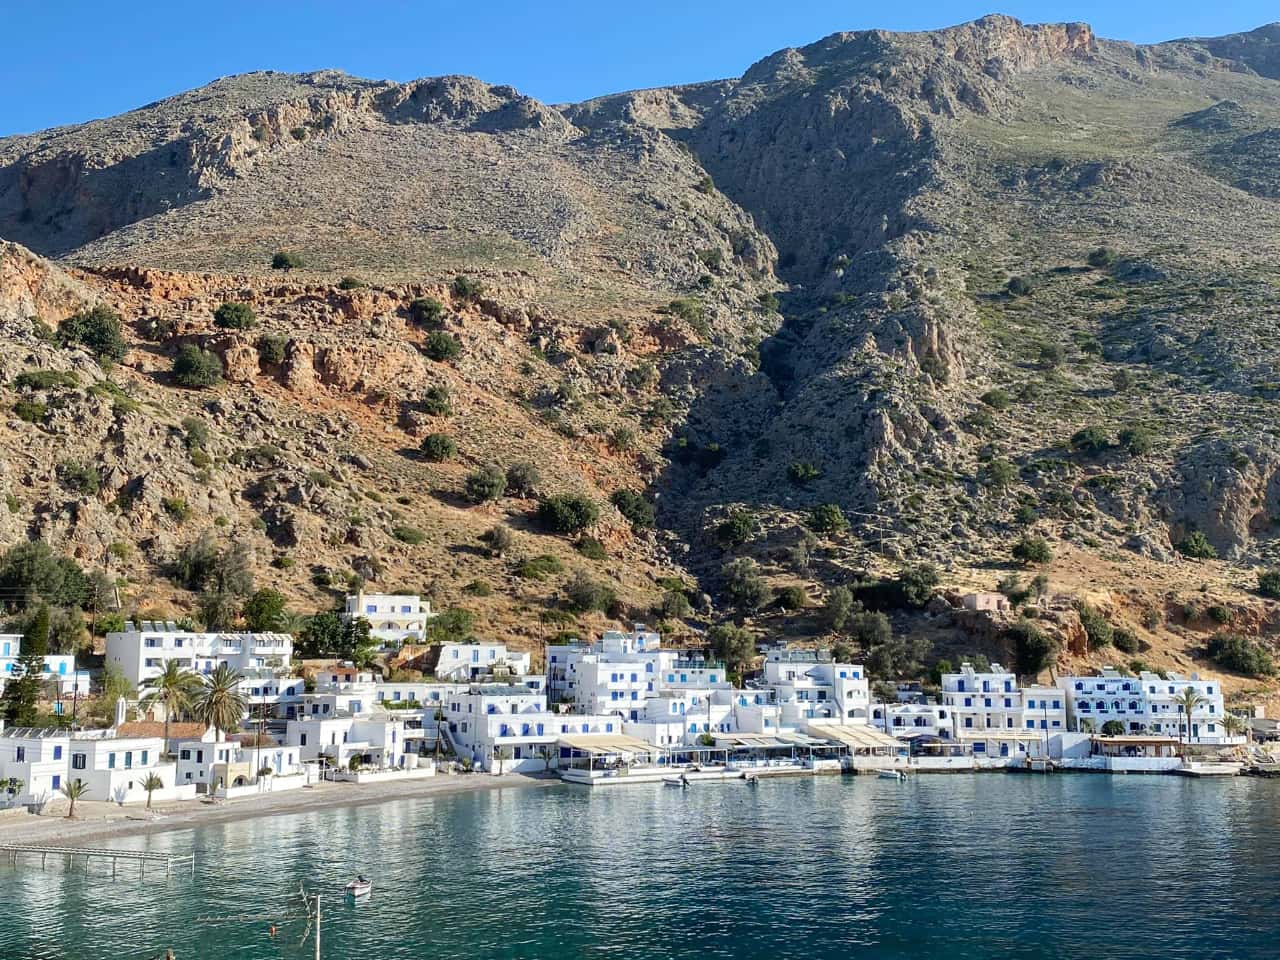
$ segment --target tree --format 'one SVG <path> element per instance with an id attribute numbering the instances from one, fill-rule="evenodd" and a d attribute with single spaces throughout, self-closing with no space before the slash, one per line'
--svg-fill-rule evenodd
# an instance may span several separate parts
<path id="1" fill-rule="evenodd" d="M 852 592 L 847 586 L 838 586 L 831 589 L 826 599 L 823 610 L 822 621 L 825 627 L 832 631 L 839 631 L 843 629 L 855 608 L 855 603 Z"/>
<path id="2" fill-rule="evenodd" d="M 452 416 L 452 411 L 451 397 L 448 387 L 443 385 L 433 385 L 425 390 L 420 405 L 423 412 L 431 416 Z"/>
<path id="3" fill-rule="evenodd" d="M 217 354 L 189 343 L 181 346 L 174 360 L 172 370 L 174 381 L 184 387 L 197 389 L 215 385 L 222 381 L 223 365 Z"/>
<path id="4" fill-rule="evenodd" d="M 117 664 L 109 661 L 103 665 L 100 677 L 101 694 L 90 706 L 90 713 L 95 721 L 107 726 L 112 722 L 116 703 L 122 699 L 126 701 L 134 700 L 136 693 L 133 686 Z"/>
<path id="5" fill-rule="evenodd" d="M 424 437 L 420 445 L 420 449 L 424 457 L 429 461 L 438 463 L 453 459 L 457 454 L 458 450 L 456 442 L 448 435 L 443 433 L 431 433 Z"/>
<path id="6" fill-rule="evenodd" d="M 790 482 L 799 486 L 803 486 L 822 476 L 821 470 L 809 462 L 803 461 L 794 461 L 788 466 L 787 475 Z"/>
<path id="7" fill-rule="evenodd" d="M 610 501 L 629 522 L 636 529 L 647 529 L 653 527 L 656 519 L 655 507 L 643 495 L 627 489 L 618 489 L 610 497 Z"/>
<path id="8" fill-rule="evenodd" d="M 1041 536 L 1028 534 L 1020 538 L 1011 549 L 1011 555 L 1017 561 L 1025 565 L 1050 563 L 1053 557 L 1052 551 L 1046 539 Z"/>
<path id="9" fill-rule="evenodd" d="M 249 629 L 256 632 L 266 632 L 281 631 L 286 618 L 286 598 L 278 591 L 268 588 L 263 588 L 255 592 L 245 603 L 241 613 Z"/>
<path id="10" fill-rule="evenodd" d="M 423 349 L 425 354 L 432 360 L 440 362 L 449 361 L 457 358 L 461 352 L 461 344 L 456 338 L 442 331 L 432 331 L 426 338 Z"/>
<path id="11" fill-rule="evenodd" d="M 747 629 L 723 622 L 712 627 L 707 631 L 707 639 L 713 656 L 723 661 L 729 671 L 740 675 L 757 655 L 755 638 Z"/>
<path id="12" fill-rule="evenodd" d="M 1280 598 L 1280 569 L 1272 569 L 1261 571 L 1258 575 L 1258 590 L 1264 596 L 1272 598 Z"/>
<path id="13" fill-rule="evenodd" d="M 1101 611 L 1087 603 L 1078 600 L 1076 607 L 1081 624 L 1086 636 L 1089 649 L 1095 650 L 1111 644 L 1114 636 L 1114 628 Z"/>
<path id="14" fill-rule="evenodd" d="M 568 602 L 575 611 L 582 612 L 598 611 L 607 613 L 617 602 L 616 592 L 606 584 L 594 580 L 579 569 L 565 586 L 565 591 Z"/>
<path id="15" fill-rule="evenodd" d="M 1276 669 L 1274 659 L 1268 651 L 1259 643 L 1240 634 L 1230 633 L 1219 633 L 1210 638 L 1208 645 L 1208 655 L 1223 668 L 1254 677 L 1267 677 L 1273 675 Z"/>
<path id="16" fill-rule="evenodd" d="M 201 594 L 198 603 L 199 618 L 207 630 L 216 631 L 231 630 L 234 626 L 240 612 L 239 603 L 234 595 L 220 590 L 212 590 Z"/>
<path id="17" fill-rule="evenodd" d="M 464 275 L 459 275 L 454 278 L 450 288 L 452 294 L 459 299 L 466 300 L 477 300 L 483 293 L 484 289 L 482 283 Z"/>
<path id="18" fill-rule="evenodd" d="M 1009 628 L 1005 633 L 1005 637 L 1012 647 L 1015 667 L 1019 676 L 1032 679 L 1055 662 L 1059 651 L 1058 641 L 1029 620 L 1023 619 Z"/>
<path id="19" fill-rule="evenodd" d="M 343 620 L 337 646 L 337 653 L 341 659 L 350 661 L 356 669 L 367 669 L 374 661 L 379 643 L 371 634 L 371 626 L 368 620 L 362 617 L 354 617 Z"/>
<path id="20" fill-rule="evenodd" d="M 142 705 L 147 706 L 158 703 L 163 706 L 165 712 L 164 729 L 164 750 L 168 752 L 170 739 L 170 724 L 173 716 L 183 714 L 191 708 L 193 700 L 201 685 L 200 678 L 194 673 L 183 669 L 176 660 L 166 660 L 161 673 L 143 683 L 148 692 L 142 697 Z"/>
<path id="21" fill-rule="evenodd" d="M 792 612 L 804 609 L 807 604 L 807 595 L 803 587 L 796 585 L 789 585 L 778 590 L 775 595 L 778 606 L 784 610 Z"/>
<path id="22" fill-rule="evenodd" d="M 721 572 L 725 585 L 725 592 L 733 604 L 744 612 L 752 612 L 763 606 L 769 600 L 769 588 L 758 572 L 757 564 L 749 558 L 738 558 L 723 566 Z"/>
<path id="23" fill-rule="evenodd" d="M 568 534 L 578 533 L 596 523 L 599 516 L 599 507 L 591 500 L 582 494 L 559 494 L 542 500 L 539 504 L 536 517 L 543 527 L 555 533 Z"/>
<path id="24" fill-rule="evenodd" d="M 500 499 L 506 491 L 506 480 L 504 471 L 495 464 L 490 463 L 467 475 L 464 482 L 464 493 L 467 499 L 475 503 L 483 503 Z"/>
<path id="25" fill-rule="evenodd" d="M 213 315 L 215 325 L 220 328 L 241 330 L 253 328 L 256 324 L 256 317 L 252 308 L 249 304 L 238 302 L 224 302 L 215 311 Z"/>
<path id="26" fill-rule="evenodd" d="M 287 251 L 278 251 L 273 256 L 271 262 L 271 268 L 277 270 L 290 270 L 304 267 L 305 263 L 303 259 L 299 254 Z"/>
<path id="27" fill-rule="evenodd" d="M 821 504 L 812 510 L 806 522 L 807 526 L 815 532 L 831 534 L 842 533 L 849 528 L 849 523 L 840 507 L 835 504 Z"/>
<path id="28" fill-rule="evenodd" d="M 66 819 L 75 819 L 75 803 L 86 796 L 88 792 L 88 786 L 82 779 L 76 778 L 63 784 L 59 791 L 69 800 L 70 804 Z"/>
<path id="29" fill-rule="evenodd" d="M 424 297 L 415 299 L 409 304 L 409 313 L 411 321 L 417 325 L 430 330 L 439 329 L 444 317 L 445 307 L 441 302 L 433 298 Z"/>
<path id="30" fill-rule="evenodd" d="M 1124 724 L 1120 721 L 1116 720 L 1108 720 L 1103 724 L 1100 732 L 1104 736 L 1122 736 L 1125 732 Z"/>
<path id="31" fill-rule="evenodd" d="M 1121 430 L 1118 435 L 1118 445 L 1132 456 L 1142 456 L 1153 451 L 1155 444 L 1155 437 L 1152 431 L 1142 426 L 1131 426 Z"/>
<path id="32" fill-rule="evenodd" d="M 1093 250 L 1088 254 L 1087 261 L 1088 265 L 1095 269 L 1105 269 L 1115 264 L 1118 259 L 1118 254 L 1113 249 L 1103 246 Z"/>
<path id="33" fill-rule="evenodd" d="M 848 633 L 865 648 L 872 648 L 888 642 L 892 640 L 892 628 L 888 618 L 883 612 L 859 611 L 851 615 L 848 622 Z"/>
<path id="34" fill-rule="evenodd" d="M 1070 439 L 1070 446 L 1073 451 L 1090 455 L 1097 455 L 1107 450 L 1111 445 L 1109 436 L 1106 430 L 1098 426 L 1088 426 L 1076 432 Z"/>
<path id="35" fill-rule="evenodd" d="M 1202 532 L 1198 530 L 1191 530 L 1185 538 L 1176 545 L 1176 549 L 1186 557 L 1194 559 L 1216 559 L 1218 555 L 1217 550 Z"/>
<path id="36" fill-rule="evenodd" d="M 1021 297 L 1029 295 L 1033 290 L 1032 284 L 1026 278 L 1019 276 L 1014 276 L 1007 282 L 1006 287 L 1007 292 L 1012 296 L 1017 297 Z"/>
<path id="37" fill-rule="evenodd" d="M 147 794 L 146 809 L 150 810 L 152 806 L 152 795 L 154 791 L 164 788 L 164 783 L 161 777 L 155 772 L 150 772 L 143 780 L 141 785 Z"/>
<path id="38" fill-rule="evenodd" d="M 4 716 L 12 725 L 20 727 L 34 726 L 38 718 L 38 705 L 43 685 L 44 659 L 47 653 L 50 624 L 50 612 L 47 604 L 42 604 L 26 630 L 20 644 L 20 654 L 12 676 L 8 679 L 3 692 Z"/>
<path id="39" fill-rule="evenodd" d="M 724 546 L 728 548 L 739 546 L 751 538 L 755 532 L 756 525 L 754 517 L 748 512 L 744 510 L 736 510 L 717 526 L 715 533 L 717 540 Z"/>
<path id="40" fill-rule="evenodd" d="M 1250 733 L 1250 727 L 1247 721 L 1238 715 L 1227 713 L 1222 717 L 1222 724 L 1224 731 L 1228 736 L 1233 738 L 1243 736 L 1248 737 Z"/>
<path id="41" fill-rule="evenodd" d="M 89 582 L 85 573 L 72 559 L 55 554 L 45 541 L 37 540 L 14 545 L 0 557 L 0 598 L 9 603 L 29 605 L 38 599 L 57 606 L 83 606 L 89 598 Z"/>
<path id="42" fill-rule="evenodd" d="M 59 324 L 58 334 L 63 343 L 82 345 L 100 361 L 117 362 L 123 359 L 127 348 L 123 336 L 121 320 L 118 313 L 106 305 L 98 305 L 87 311 L 83 311 L 65 319 Z"/>
<path id="43" fill-rule="evenodd" d="M 899 575 L 898 580 L 903 599 L 909 607 L 924 608 L 932 598 L 941 578 L 938 568 L 930 563 L 921 563 L 906 567 Z"/>
<path id="44" fill-rule="evenodd" d="M 492 528 L 480 537 L 486 544 L 490 555 L 494 557 L 500 557 L 510 550 L 514 543 L 514 535 L 509 527 L 499 524 Z"/>
<path id="45" fill-rule="evenodd" d="M 1186 742 L 1190 746 L 1192 735 L 1192 726 L 1194 710 L 1207 702 L 1206 698 L 1193 687 L 1189 686 L 1174 697 L 1174 702 L 1177 706 L 1179 711 L 1179 742 L 1182 743 L 1183 727 L 1185 722 Z"/>
<path id="46" fill-rule="evenodd" d="M 304 658 L 311 658 L 337 654 L 342 633 L 342 621 L 338 613 L 330 611 L 313 614 L 307 621 L 302 631 L 297 653 Z"/>
<path id="47" fill-rule="evenodd" d="M 506 468 L 506 495 L 520 497 L 536 497 L 536 489 L 540 479 L 540 471 L 534 463 L 527 461 L 517 461 Z"/>
<path id="48" fill-rule="evenodd" d="M 247 709 L 247 700 L 238 688 L 244 677 L 224 662 L 218 664 L 214 671 L 205 678 L 193 701 L 193 712 L 199 721 L 214 728 L 217 736 L 238 726 Z"/>
<path id="49" fill-rule="evenodd" d="M 986 467 L 986 481 L 988 485 L 998 489 L 1002 489 L 1010 485 L 1017 478 L 1018 472 L 1014 464 L 1006 458 L 995 458 Z"/>

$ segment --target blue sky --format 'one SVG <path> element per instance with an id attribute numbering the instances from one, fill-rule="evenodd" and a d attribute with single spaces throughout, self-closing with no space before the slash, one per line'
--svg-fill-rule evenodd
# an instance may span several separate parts
<path id="1" fill-rule="evenodd" d="M 361 76 L 399 80 L 451 73 L 468 73 L 494 83 L 508 83 L 546 102 L 574 101 L 609 92 L 738 75 L 754 61 L 781 47 L 805 44 L 835 31 L 874 28 L 913 30 L 946 26 L 998 10 L 1028 22 L 1085 20 L 1105 37 L 1142 42 L 1249 30 L 1280 16 L 1275 0 L 1162 0 L 1109 0 L 1105 2 L 943 2 L 928 0 L 869 3 L 856 0 L 647 0 L 628 4 L 610 0 L 439 0 L 352 2 L 262 0 L 189 3 L 136 0 L 83 2 L 0 0 L 0 22 L 8 39 L 0 59 L 0 136 L 115 114 L 229 74 L 261 69 L 300 71 L 334 67 Z"/>

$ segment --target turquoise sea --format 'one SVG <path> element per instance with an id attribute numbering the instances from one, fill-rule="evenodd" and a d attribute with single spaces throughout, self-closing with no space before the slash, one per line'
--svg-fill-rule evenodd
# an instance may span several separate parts
<path id="1" fill-rule="evenodd" d="M 332 960 L 398 960 L 402 958 L 895 958 L 1274 959 L 1280 952 L 1280 783 L 1242 779 L 1217 782 L 1164 777 L 925 775 L 905 784 L 865 777 L 779 780 L 751 788 L 739 783 L 697 785 L 687 792 L 646 785 L 595 791 L 566 786 L 412 800 L 116 840 L 121 847 L 198 851 L 198 877 L 109 880 L 109 872 L 0 866 L 0 954 L 2 960 L 144 960 L 172 946 L 179 960 L 311 958 L 312 947 L 300 945 L 298 883 L 323 890 L 323 956 Z M 360 869 L 375 879 L 369 902 L 347 905 L 339 888 Z"/>

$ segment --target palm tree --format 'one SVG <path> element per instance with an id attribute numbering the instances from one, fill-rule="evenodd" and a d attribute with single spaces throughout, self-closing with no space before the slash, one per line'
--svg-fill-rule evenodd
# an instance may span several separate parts
<path id="1" fill-rule="evenodd" d="M 1241 735 L 1245 735 L 1247 740 L 1250 732 L 1250 728 L 1245 718 L 1232 714 L 1228 713 L 1224 715 L 1222 723 L 1224 730 L 1229 737 L 1236 737 Z"/>
<path id="2" fill-rule="evenodd" d="M 201 684 L 200 678 L 195 674 L 182 668 L 176 660 L 167 660 L 161 673 L 143 684 L 149 691 L 142 699 L 142 705 L 161 704 L 165 709 L 164 749 L 167 754 L 169 749 L 171 717 L 175 714 L 182 714 L 191 708 L 193 698 Z"/>
<path id="3" fill-rule="evenodd" d="M 147 793 L 146 809 L 150 810 L 152 806 L 152 795 L 153 791 L 163 788 L 164 783 L 161 777 L 157 774 L 153 772 L 148 774 L 141 784 L 143 788 Z"/>
<path id="4" fill-rule="evenodd" d="M 226 663 L 220 663 L 213 673 L 204 678 L 202 688 L 193 702 L 193 712 L 197 718 L 208 726 L 213 726 L 218 737 L 226 731 L 235 728 L 243 717 L 247 707 L 247 700 L 238 688 L 243 676 L 229 667 Z"/>
<path id="5" fill-rule="evenodd" d="M 74 814 L 76 802 L 87 794 L 88 790 L 88 785 L 82 780 L 77 778 L 62 785 L 60 792 L 70 801 L 70 807 L 67 815 L 67 819 L 74 819 Z"/>
<path id="6" fill-rule="evenodd" d="M 1174 697 L 1174 701 L 1177 705 L 1181 714 L 1185 714 L 1186 738 L 1189 747 L 1192 734 L 1192 716 L 1195 709 L 1208 701 L 1192 687 L 1188 686 L 1179 694 Z M 1180 714 L 1178 731 L 1180 747 L 1182 742 L 1182 717 Z"/>

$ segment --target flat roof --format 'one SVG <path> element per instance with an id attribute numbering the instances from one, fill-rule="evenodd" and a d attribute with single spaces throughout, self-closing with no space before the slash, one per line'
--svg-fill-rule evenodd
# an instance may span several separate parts
<path id="1" fill-rule="evenodd" d="M 899 740 L 867 725 L 842 725 L 810 723 L 807 728 L 811 734 L 860 748 L 879 748 L 892 747 L 896 749 L 904 746 Z"/>
<path id="2" fill-rule="evenodd" d="M 578 734 L 576 735 L 562 735 L 557 738 L 557 743 L 588 754 L 599 755 L 623 753 L 641 753 L 650 754 L 663 752 L 661 748 L 632 736 L 613 734 Z"/>

